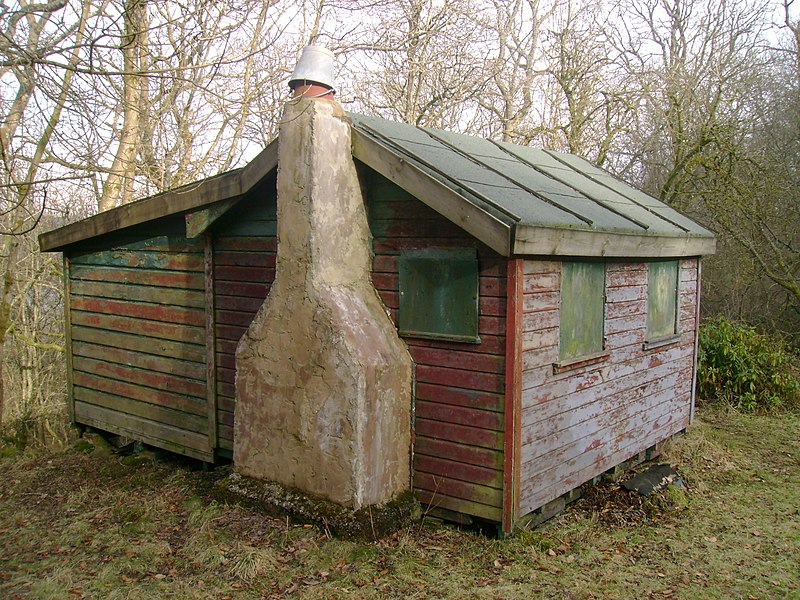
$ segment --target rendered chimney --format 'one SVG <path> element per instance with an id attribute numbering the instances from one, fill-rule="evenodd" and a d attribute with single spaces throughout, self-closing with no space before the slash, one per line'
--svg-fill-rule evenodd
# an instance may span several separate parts
<path id="1" fill-rule="evenodd" d="M 410 357 L 370 280 L 370 234 L 356 170 L 351 155 L 350 124 L 339 102 L 300 97 L 291 100 L 285 105 L 279 140 L 278 197 L 278 249 L 275 280 L 268 296 L 237 348 L 234 462 L 237 472 L 324 497 L 354 509 L 385 502 L 410 488 L 410 435 L 412 368 Z"/>

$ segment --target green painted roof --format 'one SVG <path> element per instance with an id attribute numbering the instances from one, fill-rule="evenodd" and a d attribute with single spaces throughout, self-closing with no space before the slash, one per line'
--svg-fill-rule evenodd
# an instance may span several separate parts
<path id="1" fill-rule="evenodd" d="M 714 252 L 715 240 L 713 234 L 663 203 L 577 156 L 531 148 L 350 113 L 353 125 L 353 157 L 372 168 L 503 256 L 667 257 L 696 256 Z M 186 213 L 187 234 L 194 237 L 277 168 L 278 140 L 274 140 L 245 167 L 95 215 L 39 236 L 42 251 L 57 251 L 84 240 L 177 213 Z"/>
<path id="2" fill-rule="evenodd" d="M 478 207 L 492 213 L 503 223 L 540 228 L 561 228 L 621 234 L 713 238 L 712 233 L 657 199 L 626 183 L 578 156 L 495 141 L 424 127 L 419 127 L 351 113 L 355 128 L 384 146 L 399 158 L 416 166 Z"/>

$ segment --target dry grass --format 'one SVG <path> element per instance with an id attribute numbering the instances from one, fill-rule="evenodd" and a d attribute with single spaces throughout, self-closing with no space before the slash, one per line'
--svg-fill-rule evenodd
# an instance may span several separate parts
<path id="1" fill-rule="evenodd" d="M 774 418 L 706 413 L 703 421 L 673 443 L 664 456 L 677 467 L 688 484 L 686 491 L 643 500 L 611 485 L 600 486 L 544 528 L 505 540 L 490 539 L 476 532 L 432 522 L 417 524 L 375 544 L 334 540 L 326 532 L 211 501 L 205 492 L 214 476 L 195 469 L 189 462 L 164 457 L 126 467 L 115 455 L 86 455 L 73 450 L 17 456 L 0 461 L 0 597 L 7 598 L 564 598 L 744 598 L 800 597 L 800 417 L 789 415 Z"/>

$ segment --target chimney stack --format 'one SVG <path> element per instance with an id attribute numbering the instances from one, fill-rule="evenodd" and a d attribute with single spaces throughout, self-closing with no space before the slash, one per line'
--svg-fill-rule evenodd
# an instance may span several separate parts
<path id="1" fill-rule="evenodd" d="M 339 103 L 318 98 L 332 98 L 332 52 L 312 46 L 304 52 L 291 81 L 298 96 L 286 102 L 279 136 L 278 201 L 278 246 L 275 279 L 268 296 L 237 348 L 234 464 L 238 473 L 323 497 L 354 510 L 384 504 L 410 489 L 412 361 L 404 343 L 399 337 L 371 280 L 371 236 L 351 148 L 351 124 Z M 313 86 L 320 86 L 325 93 L 321 96 Z"/>

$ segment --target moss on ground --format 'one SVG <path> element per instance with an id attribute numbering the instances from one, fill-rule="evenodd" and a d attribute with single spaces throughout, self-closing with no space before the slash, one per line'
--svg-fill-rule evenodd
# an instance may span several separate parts
<path id="1" fill-rule="evenodd" d="M 594 502 L 582 499 L 541 528 L 500 541 L 475 532 L 426 519 L 372 542 L 338 539 L 324 529 L 215 500 L 209 492 L 221 475 L 203 472 L 185 460 L 160 457 L 146 464 L 125 466 L 116 455 L 86 454 L 76 451 L 24 453 L 0 460 L 0 597 L 7 598 L 434 598 L 747 598 L 800 597 L 800 416 L 786 414 L 776 418 L 701 412 L 702 420 L 660 457 L 676 466 L 687 485 L 679 499 L 666 493 L 643 504 L 633 497 L 623 498 L 611 486 L 599 492 Z"/>

